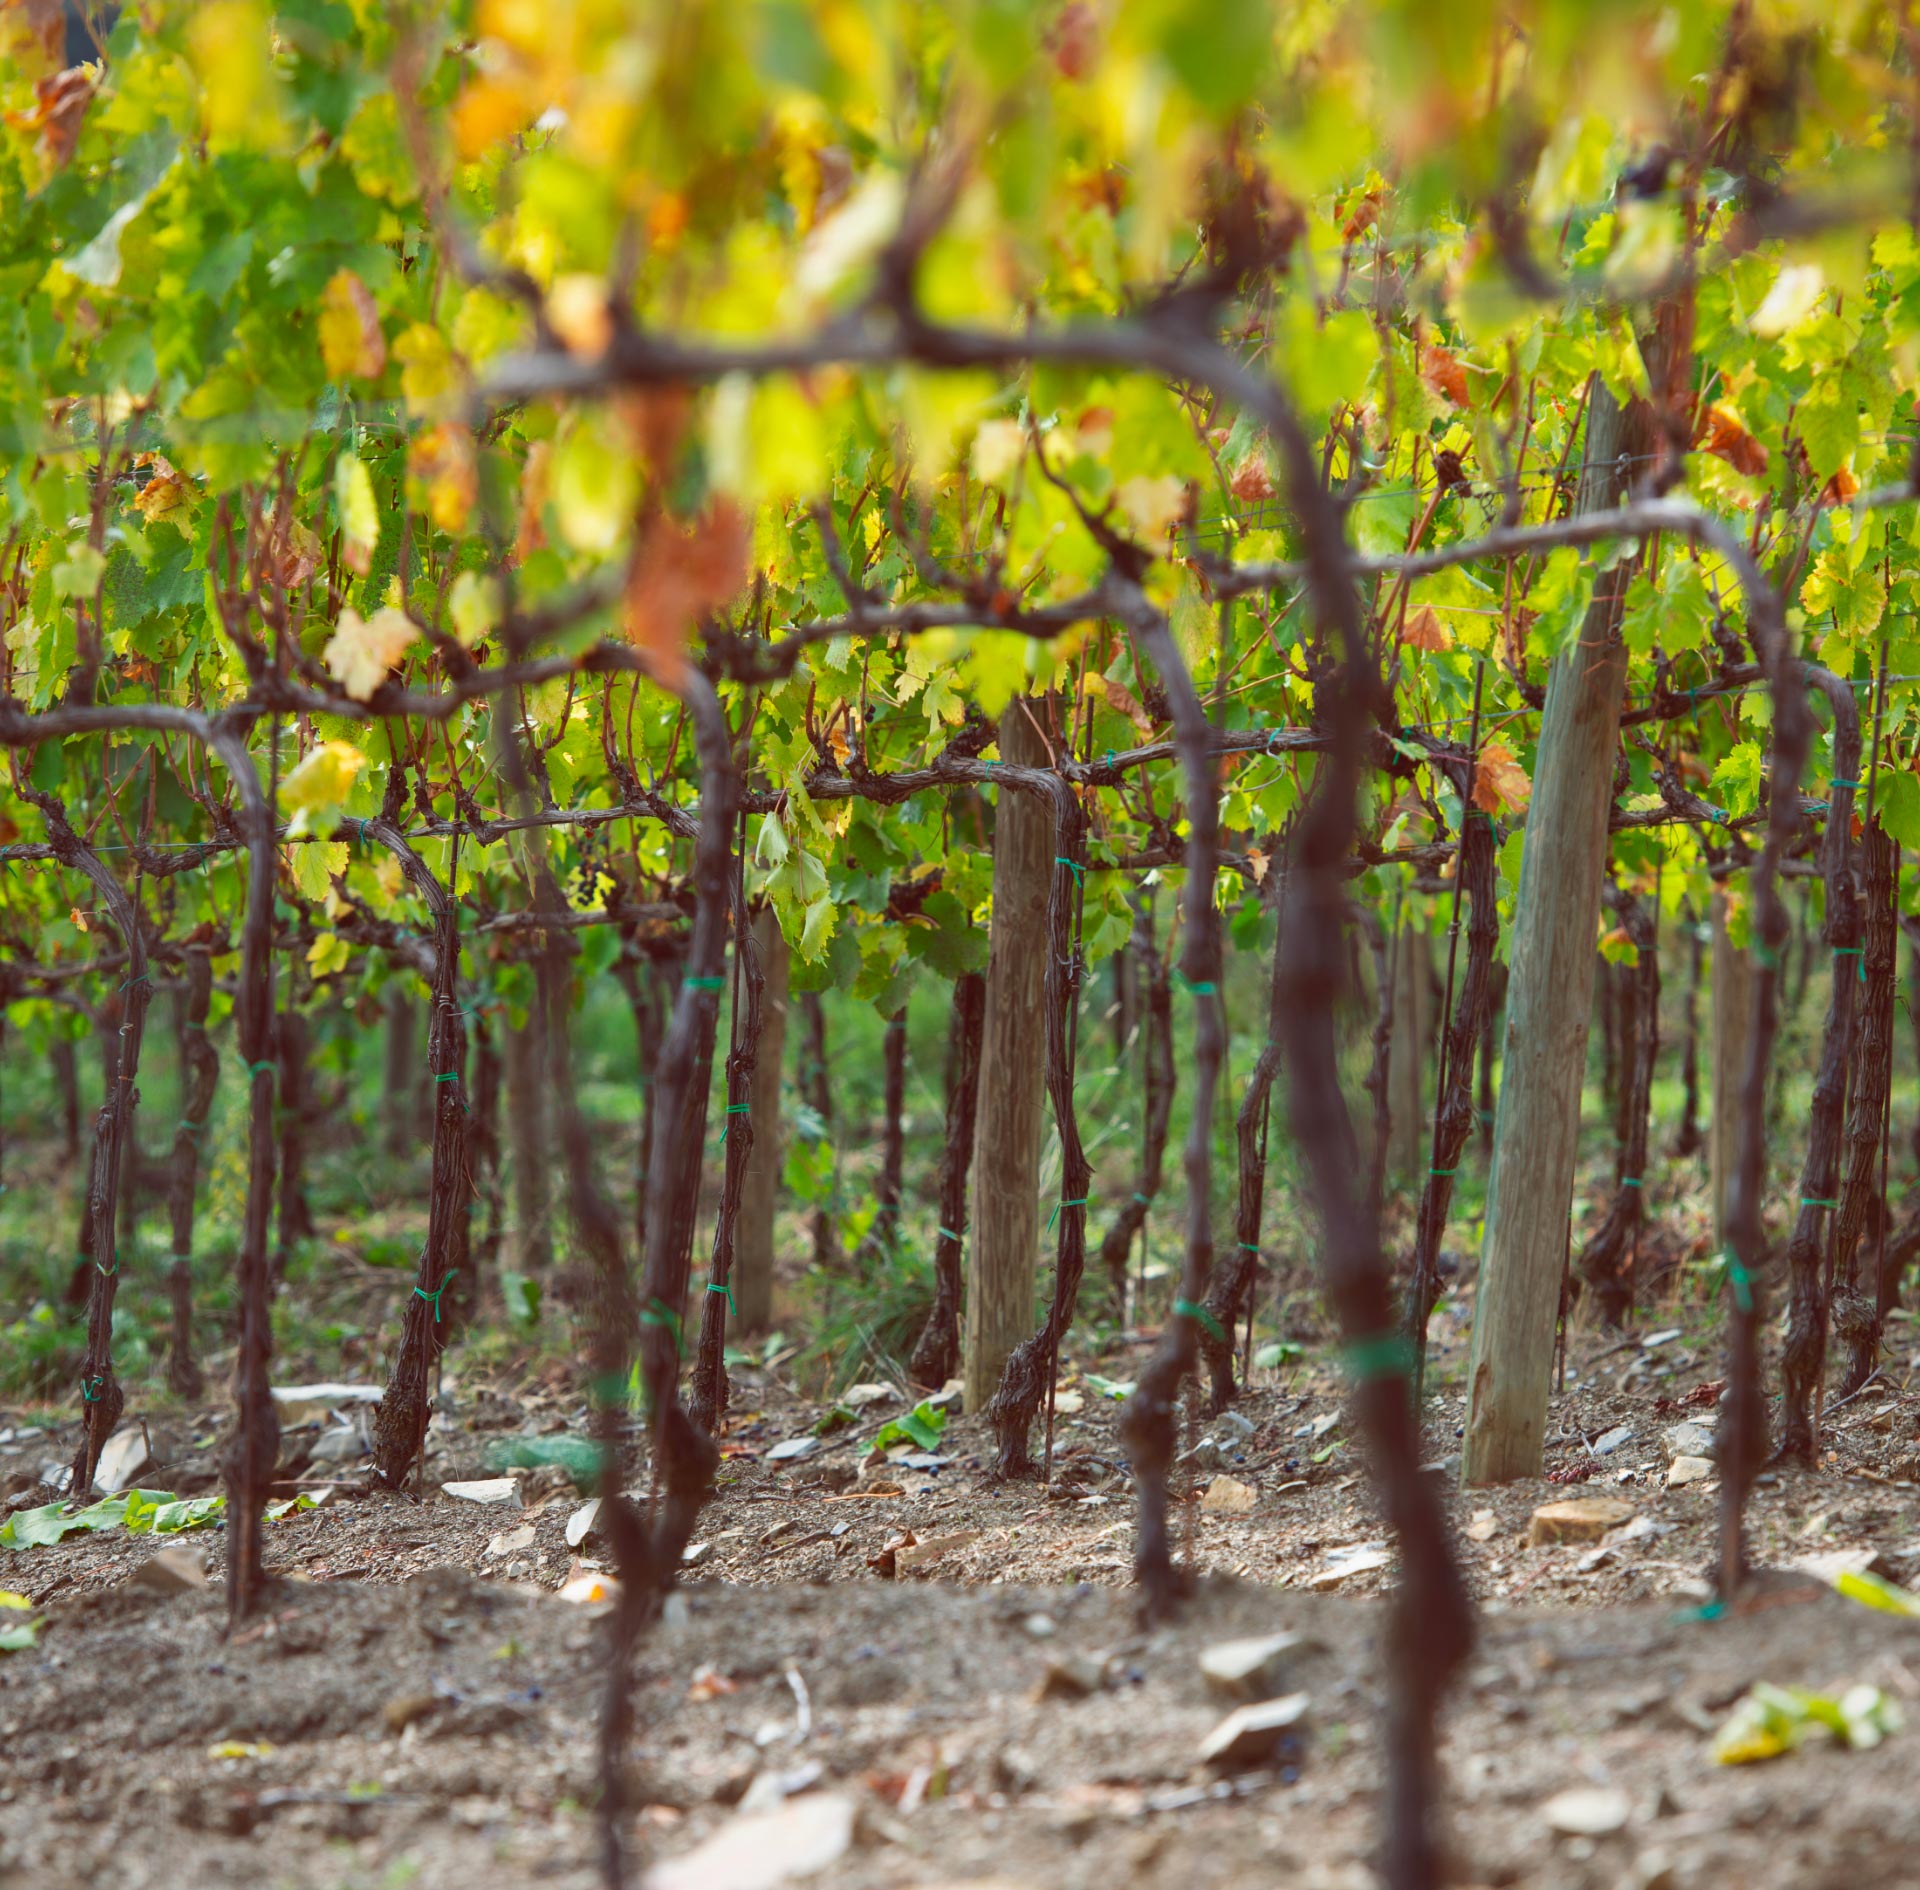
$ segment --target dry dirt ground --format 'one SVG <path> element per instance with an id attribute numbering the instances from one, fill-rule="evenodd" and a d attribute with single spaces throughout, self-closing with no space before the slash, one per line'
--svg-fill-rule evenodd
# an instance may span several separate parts
<path id="1" fill-rule="evenodd" d="M 1377 1838 L 1380 1602 L 1392 1573 L 1333 1370 L 1313 1357 L 1261 1375 L 1233 1423 L 1189 1421 L 1179 1530 L 1200 1590 L 1175 1624 L 1144 1630 L 1128 1587 L 1131 1511 L 1111 1400 L 1076 1370 L 1060 1380 L 1054 1486 L 989 1484 L 985 1426 L 958 1416 L 922 1464 L 870 1460 L 875 1430 L 905 1402 L 877 1399 L 798 1458 L 768 1459 L 821 1416 L 767 1372 L 738 1373 L 722 1481 L 668 1620 L 644 1645 L 636 1676 L 638 1839 L 663 1890 L 754 1890 L 816 1846 L 817 1884 L 1075 1890 L 1080 1886 L 1362 1885 Z M 0 1556 L 0 1582 L 41 1609 L 39 1646 L 0 1658 L 0 1885 L 329 1889 L 593 1883 L 593 1732 L 603 1669 L 595 1612 L 555 1593 L 598 1543 L 565 1541 L 580 1500 L 556 1470 L 522 1476 L 512 1508 L 446 1496 L 501 1436 L 579 1429 L 584 1415 L 561 1388 L 448 1380 L 423 1499 L 372 1492 L 342 1463 L 329 1502 L 269 1529 L 269 1562 L 283 1578 L 268 1616 L 225 1636 L 219 1529 L 197 1531 L 215 1589 L 165 1596 L 129 1579 L 157 1546 L 119 1531 Z M 1445 1769 L 1457 1882 L 1495 1886 L 1895 1886 L 1920 1877 L 1920 1626 L 1836 1597 L 1816 1558 L 1875 1552 L 1891 1578 L 1918 1582 L 1916 1418 L 1905 1359 L 1824 1425 L 1822 1468 L 1770 1477 L 1752 1505 L 1754 1552 L 1777 1572 L 1747 1604 L 1703 1619 L 1718 1482 L 1666 1487 L 1672 1426 L 1712 1421 L 1714 1352 L 1678 1320 L 1627 1342 L 1579 1338 L 1551 1417 L 1547 1480 L 1480 1494 L 1452 1489 L 1464 1323 L 1441 1315 L 1428 1441 L 1481 1612 L 1479 1642 L 1447 1715 Z M 1870 1752 L 1809 1744 L 1765 1766 L 1717 1767 L 1710 1736 L 1753 1682 L 1840 1689 L 1869 1682 L 1906 1707 L 1913 1724 Z M 1203 1764 L 1199 1745 L 1233 1703 L 1208 1689 L 1199 1656 L 1221 1640 L 1285 1631 L 1300 1636 L 1271 1683 L 1309 1696 L 1297 1735 L 1245 1771 Z M 151 1488 L 210 1488 L 215 1418 L 150 1419 Z M 1604 1493 L 1633 1507 L 1607 1541 L 1528 1547 L 1528 1518 L 1541 1502 Z M 21 1493 L 70 1436 L 0 1412 L 0 1489 Z M 1626 1828 L 1597 1838 L 1556 1832 L 1544 1806 L 1586 1785 L 1625 1794 Z M 1219 1475 L 1246 1487 L 1237 1512 L 1201 1500 Z M 1123 1381 L 1143 1354 L 1123 1340 L 1098 1367 Z M 675 1866 L 729 1832 L 738 1853 Z"/>

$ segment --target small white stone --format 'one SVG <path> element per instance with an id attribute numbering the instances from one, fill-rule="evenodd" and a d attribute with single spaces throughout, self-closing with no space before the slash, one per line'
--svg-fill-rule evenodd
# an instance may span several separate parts
<path id="1" fill-rule="evenodd" d="M 1561 1835 L 1580 1838 L 1593 1838 L 1609 1835 L 1625 1829 L 1630 1815 L 1630 1803 L 1626 1794 L 1618 1789 L 1601 1787 L 1577 1787 L 1559 1793 L 1543 1806 L 1542 1811 L 1549 1828 Z"/>

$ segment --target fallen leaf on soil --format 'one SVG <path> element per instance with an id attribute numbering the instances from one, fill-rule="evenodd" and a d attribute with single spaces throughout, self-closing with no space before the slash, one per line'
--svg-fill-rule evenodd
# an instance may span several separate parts
<path id="1" fill-rule="evenodd" d="M 852 1845 L 857 1807 L 851 1797 L 833 1794 L 800 1797 L 772 1811 L 738 1816 L 707 1841 L 684 1855 L 652 1866 L 643 1880 L 644 1890 L 775 1890 L 775 1886 L 819 1873 L 838 1861 Z"/>
<path id="2" fill-rule="evenodd" d="M 1855 1567 L 1841 1571 L 1832 1583 L 1840 1594 L 1876 1610 L 1907 1617 L 1920 1616 L 1920 1598 L 1862 1567 Z"/>
<path id="3" fill-rule="evenodd" d="M 902 1545 L 896 1552 L 896 1570 L 901 1573 L 930 1564 L 951 1552 L 977 1539 L 981 1532 L 977 1530 L 963 1530 L 947 1533 Z"/>
<path id="4" fill-rule="evenodd" d="M 94 1480 L 101 1490 L 116 1494 L 131 1485 L 151 1463 L 151 1453 L 143 1428 L 136 1426 L 124 1426 L 111 1437 L 101 1451 Z"/>
<path id="5" fill-rule="evenodd" d="M 1899 1707 L 1874 1686 L 1858 1685 L 1836 1698 L 1796 1687 L 1782 1688 L 1761 1681 L 1755 1684 L 1714 1738 L 1712 1753 L 1718 1764 L 1731 1765 L 1764 1761 L 1791 1750 L 1809 1733 L 1824 1732 L 1843 1745 L 1856 1749 L 1869 1749 L 1904 1723 Z"/>
<path id="6" fill-rule="evenodd" d="M 1199 1667 L 1207 1683 L 1216 1690 L 1247 1701 L 1273 1697 L 1287 1656 L 1305 1644 L 1301 1635 L 1283 1631 L 1269 1636 L 1243 1638 L 1211 1645 L 1200 1656 Z"/>
<path id="7" fill-rule="evenodd" d="M 1540 1506 L 1533 1512 L 1528 1535 L 1529 1547 L 1572 1541 L 1596 1541 L 1612 1529 L 1630 1520 L 1634 1514 L 1633 1505 L 1616 1498 L 1585 1497 L 1564 1500 Z"/>
<path id="8" fill-rule="evenodd" d="M 1223 1514 L 1246 1514 L 1255 1507 L 1256 1493 L 1251 1486 L 1231 1476 L 1225 1474 L 1214 1477 L 1201 1500 L 1202 1511 Z"/>
<path id="9" fill-rule="evenodd" d="M 600 1503 L 599 1498 L 594 1498 L 581 1506 L 570 1516 L 565 1527 L 565 1540 L 568 1548 L 577 1548 L 593 1531 L 597 1520 Z"/>
<path id="10" fill-rule="evenodd" d="M 1389 1566 L 1393 1557 L 1385 1543 L 1365 1543 L 1334 1551 L 1325 1566 L 1315 1572 L 1310 1579 L 1309 1586 L 1319 1591 L 1335 1587 L 1353 1575 L 1373 1571 Z"/>
<path id="11" fill-rule="evenodd" d="M 272 1754 L 275 1748 L 266 1741 L 248 1742 L 229 1740 L 214 1744 L 208 1748 L 208 1757 L 217 1760 L 235 1760 L 264 1757 Z"/>
<path id="12" fill-rule="evenodd" d="M 395 1696 L 386 1703 L 382 1710 L 382 1719 L 390 1733 L 397 1736 L 410 1726 L 430 1716 L 440 1703 L 433 1693 L 418 1692 Z"/>
<path id="13" fill-rule="evenodd" d="M 915 1545 L 918 1539 L 912 1531 L 908 1530 L 889 1541 L 875 1556 L 868 1558 L 867 1566 L 884 1579 L 894 1579 L 897 1572 L 897 1558 L 900 1552 Z"/>
<path id="14" fill-rule="evenodd" d="M 738 1683 L 708 1663 L 696 1668 L 689 1685 L 686 1697 L 689 1702 L 703 1703 L 738 1691 Z"/>
<path id="15" fill-rule="evenodd" d="M 1495 1512 L 1490 1509 L 1475 1510 L 1464 1531 L 1468 1539 L 1477 1542 L 1485 1542 L 1495 1534 L 1497 1525 Z"/>

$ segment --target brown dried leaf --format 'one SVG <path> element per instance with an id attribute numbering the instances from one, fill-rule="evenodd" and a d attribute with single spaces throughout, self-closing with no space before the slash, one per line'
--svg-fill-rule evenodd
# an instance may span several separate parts
<path id="1" fill-rule="evenodd" d="M 1453 647 L 1453 637 L 1434 609 L 1428 605 L 1421 605 L 1409 611 L 1401 624 L 1399 639 L 1403 647 L 1426 652 L 1441 652 Z"/>
<path id="2" fill-rule="evenodd" d="M 78 65 L 37 80 L 34 87 L 35 102 L 31 110 L 6 113 L 7 122 L 18 130 L 36 132 L 38 151 L 54 171 L 63 168 L 72 157 L 89 106 L 98 84 L 97 69 Z"/>
<path id="3" fill-rule="evenodd" d="M 1433 392 L 1457 407 L 1470 405 L 1470 392 L 1466 366 L 1452 350 L 1438 344 L 1428 344 L 1421 349 L 1418 358 L 1418 369 L 1422 382 Z"/>
<path id="4" fill-rule="evenodd" d="M 134 503 L 147 523 L 170 518 L 187 504 L 192 492 L 189 480 L 159 454 L 148 452 L 136 455 L 135 468 L 149 470 L 151 476 L 135 495 Z"/>
<path id="5" fill-rule="evenodd" d="M 1707 410 L 1701 441 L 1705 451 L 1724 460 L 1744 475 L 1757 476 L 1766 472 L 1770 457 L 1766 446 L 1749 432 L 1737 411 L 1727 403 L 1716 403 Z"/>
<path id="6" fill-rule="evenodd" d="M 1154 730 L 1153 720 L 1144 707 L 1125 686 L 1110 678 L 1106 678 L 1104 692 L 1110 707 L 1129 720 L 1143 739 L 1150 739 Z"/>
<path id="7" fill-rule="evenodd" d="M 1230 489 L 1234 497 L 1248 503 L 1260 503 L 1272 498 L 1275 491 L 1274 481 L 1264 453 L 1256 449 L 1243 458 L 1231 474 Z"/>
<path id="8" fill-rule="evenodd" d="M 656 677 L 667 687 L 675 687 L 686 669 L 685 647 L 697 624 L 738 592 L 749 576 L 750 531 L 745 517 L 728 498 L 715 498 L 689 528 L 659 512 L 647 521 L 629 571 L 626 600 L 626 626 L 629 640 L 653 657 Z"/>
<path id="9" fill-rule="evenodd" d="M 1488 743 L 1481 751 L 1474 777 L 1472 804 L 1490 813 L 1508 809 L 1517 812 L 1526 809 L 1531 795 L 1531 781 L 1505 744 L 1497 741 Z"/>

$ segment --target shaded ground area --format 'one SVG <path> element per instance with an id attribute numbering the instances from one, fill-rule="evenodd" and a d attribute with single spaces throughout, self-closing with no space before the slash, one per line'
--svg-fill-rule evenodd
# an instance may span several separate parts
<path id="1" fill-rule="evenodd" d="M 871 1393 L 835 1431 L 771 1371 L 741 1371 L 723 1478 L 668 1624 L 644 1647 L 638 1677 L 640 1838 L 670 1886 L 746 1883 L 722 1860 L 674 1876 L 672 1862 L 727 1831 L 753 1856 L 832 1851 L 813 1880 L 856 1886 L 1359 1885 L 1375 1835 L 1378 1597 L 1392 1573 L 1331 1369 L 1309 1358 L 1266 1373 L 1231 1421 L 1189 1416 L 1180 1537 L 1202 1591 L 1173 1626 L 1142 1631 L 1127 1589 L 1131 1506 L 1109 1398 L 1089 1371 L 1060 1380 L 1054 1486 L 990 1484 L 984 1425 L 952 1417 L 934 1447 L 874 1459 L 874 1433 L 907 1403 Z M 381 1886 L 593 1883 L 593 1729 L 602 1670 L 594 1614 L 554 1592 L 597 1558 L 598 1537 L 566 1540 L 582 1501 L 555 1468 L 522 1475 L 505 1507 L 449 1498 L 438 1486 L 481 1474 L 500 1439 L 577 1431 L 584 1415 L 565 1390 L 503 1375 L 445 1387 L 424 1500 L 369 1491 L 350 1457 L 308 1465 L 304 1479 L 334 1478 L 327 1503 L 269 1527 L 269 1564 L 285 1577 L 270 1616 L 226 1640 L 218 1590 L 164 1596 L 131 1579 L 158 1545 L 120 1531 L 0 1556 L 0 1582 L 42 1606 L 39 1647 L 0 1660 L 0 1884 Z M 1483 1617 L 1481 1642 L 1448 1719 L 1449 1794 L 1462 1883 L 1537 1885 L 1905 1884 L 1920 1820 L 1910 1783 L 1920 1726 L 1920 1626 L 1837 1599 L 1818 1576 L 1846 1552 L 1915 1579 L 1915 1409 L 1896 1372 L 1827 1420 L 1823 1469 L 1772 1478 L 1754 1501 L 1755 1549 L 1781 1572 L 1731 1617 L 1698 1618 L 1713 1538 L 1714 1477 L 1667 1488 L 1676 1425 L 1712 1426 L 1712 1354 L 1679 1326 L 1579 1344 L 1551 1418 L 1550 1482 L 1449 1496 Z M 1720 1768 L 1708 1756 L 1712 1731 L 1755 1680 L 1835 1691 L 1864 1681 L 1906 1705 L 1916 1724 L 1872 1752 L 1809 1745 L 1765 1767 Z M 1238 1769 L 1204 1764 L 1200 1743 L 1235 1704 L 1202 1675 L 1202 1651 L 1237 1635 L 1299 1634 L 1256 1689 L 1308 1696 L 1297 1731 Z M 212 1416 L 148 1418 L 154 1465 L 139 1482 L 186 1493 L 211 1483 Z M 1606 1539 L 1529 1547 L 1527 1521 L 1540 1502 L 1602 1493 L 1632 1506 Z M 1454 1450 L 1464 1325 L 1442 1317 L 1428 1450 L 1438 1476 Z M 0 1478 L 16 1506 L 67 1439 L 0 1417 Z M 1555 1833 L 1544 1805 L 1575 1786 L 1624 1793 L 1625 1829 L 1595 1837 Z M 288 1470 L 347 1427 L 323 1417 L 289 1434 Z M 1123 1338 L 1097 1365 L 1108 1384 L 1124 1383 L 1137 1350 Z M 200 1549 L 217 1584 L 224 1538 L 216 1528 L 174 1540 Z"/>

